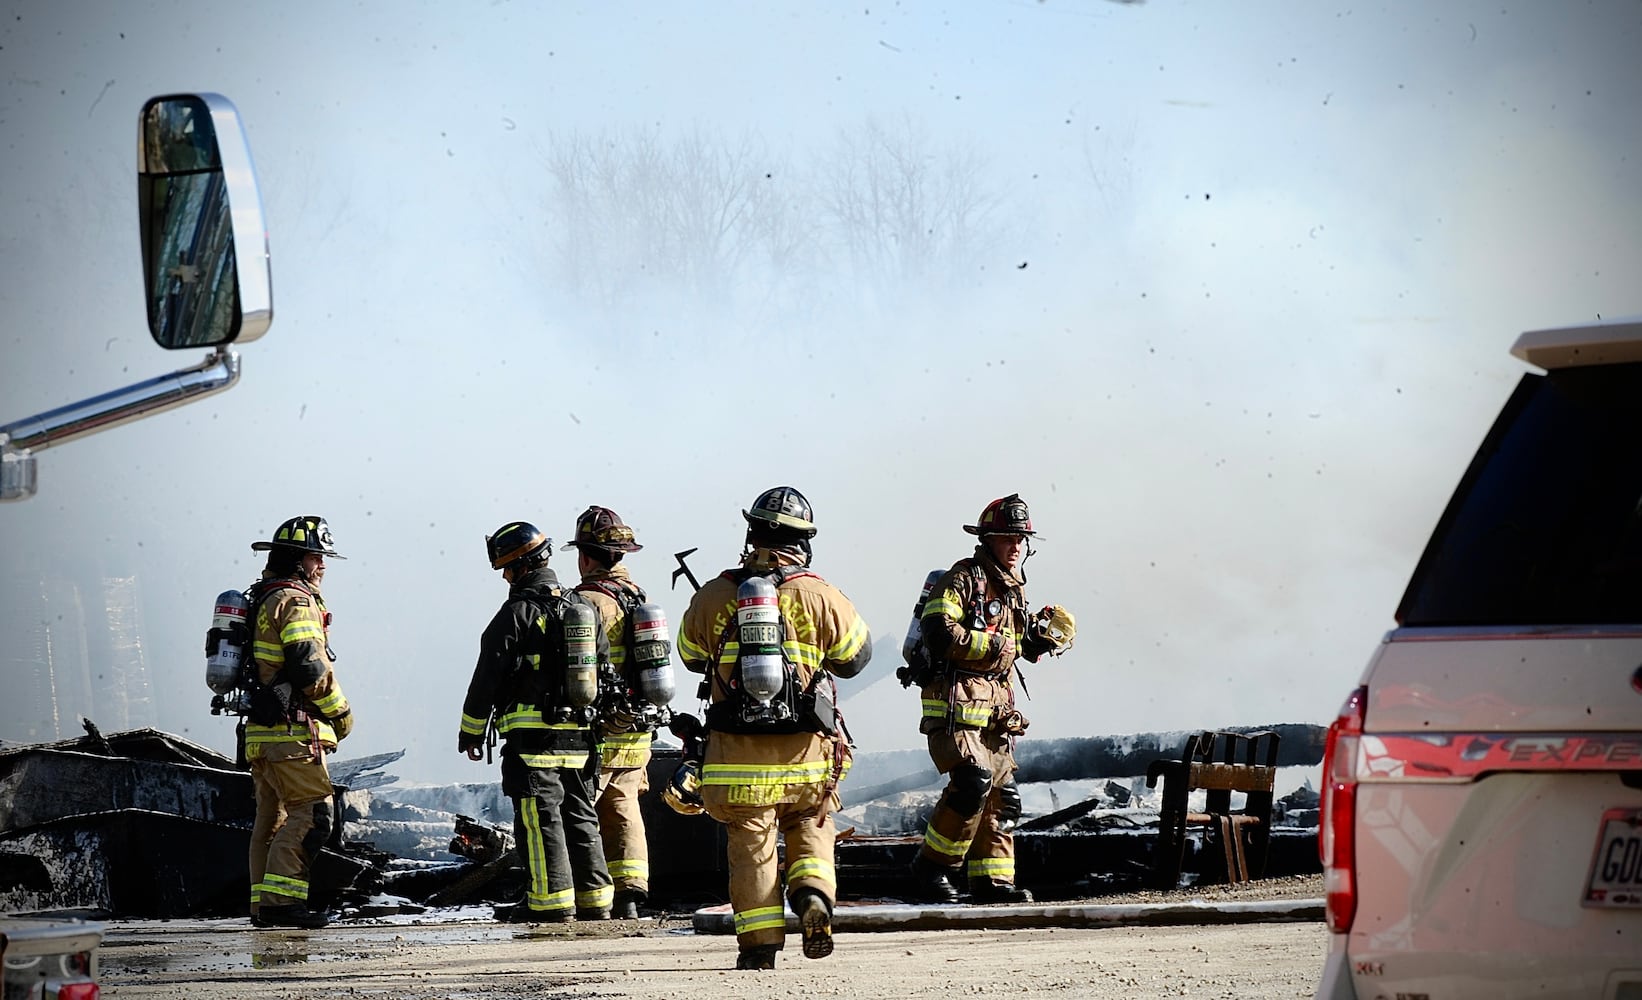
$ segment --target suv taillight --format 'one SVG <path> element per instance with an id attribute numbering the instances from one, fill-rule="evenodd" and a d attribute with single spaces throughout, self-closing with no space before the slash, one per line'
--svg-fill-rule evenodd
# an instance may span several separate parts
<path id="1" fill-rule="evenodd" d="M 1325 875 L 1326 921 L 1330 932 L 1349 933 L 1354 917 L 1357 903 L 1354 848 L 1355 805 L 1359 740 L 1363 729 L 1367 688 L 1356 689 L 1348 698 L 1327 733 L 1323 764 L 1324 786 L 1320 820 L 1319 852 Z"/>

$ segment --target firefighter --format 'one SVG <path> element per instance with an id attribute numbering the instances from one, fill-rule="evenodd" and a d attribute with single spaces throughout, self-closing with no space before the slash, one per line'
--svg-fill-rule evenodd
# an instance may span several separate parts
<path id="1" fill-rule="evenodd" d="M 1015 780 L 1014 741 L 1029 725 L 1015 704 L 1013 679 L 1018 655 L 1034 662 L 1043 654 L 1062 652 L 1071 642 L 1070 614 L 1052 606 L 1033 616 L 1027 612 L 1023 566 L 1034 533 L 1028 507 L 1017 493 L 989 502 L 975 524 L 963 528 L 980 539 L 972 555 L 955 563 L 935 584 L 921 610 L 921 637 L 935 668 L 921 690 L 921 728 L 934 764 L 949 780 L 928 822 L 924 840 L 911 867 L 915 896 L 928 902 L 957 902 L 960 890 L 953 880 L 965 864 L 971 901 L 978 903 L 1031 902 L 1031 893 L 1017 885 L 1012 830 L 1022 811 Z"/>
<path id="2" fill-rule="evenodd" d="M 831 916 L 836 894 L 832 809 L 837 806 L 836 789 L 849 765 L 849 744 L 836 710 L 834 678 L 859 675 L 872 656 L 869 628 L 843 593 L 809 569 L 815 526 L 810 505 L 798 490 L 784 485 L 764 491 L 746 511 L 746 547 L 738 566 L 707 582 L 695 595 L 681 623 L 677 645 L 687 670 L 705 674 L 707 738 L 699 789 L 707 814 L 726 826 L 731 900 L 739 949 L 736 969 L 772 969 L 785 937 L 781 871 L 777 864 L 776 835 L 785 841 L 787 902 L 800 921 L 804 956 L 819 959 L 832 953 Z"/>
<path id="3" fill-rule="evenodd" d="M 645 591 L 633 582 L 621 560 L 627 553 L 641 550 L 630 527 L 613 510 L 591 505 L 578 519 L 574 537 L 562 550 L 577 549 L 580 583 L 576 588 L 596 609 L 610 649 L 608 682 L 601 696 L 599 736 L 601 760 L 596 807 L 604 853 L 615 887 L 613 917 L 636 918 L 649 895 L 649 855 L 639 799 L 649 788 L 647 772 L 654 730 L 667 721 L 667 705 L 650 702 L 634 656 L 633 617 L 640 608 L 650 609 Z M 665 621 L 656 622 L 652 616 L 644 623 L 665 637 Z M 671 666 L 665 670 L 670 686 Z"/>
<path id="4" fill-rule="evenodd" d="M 353 729 L 352 711 L 331 667 L 335 659 L 328 642 L 329 613 L 320 592 L 328 559 L 339 559 L 328 524 L 318 516 L 302 516 L 282 522 L 269 541 L 252 542 L 252 550 L 268 552 L 265 569 L 248 594 L 255 674 L 247 686 L 250 704 L 243 731 L 244 749 L 254 784 L 256 807 L 249 857 L 251 922 L 258 926 L 325 927 L 327 914 L 309 907 L 312 860 L 331 836 L 334 820 L 332 786 L 325 759 Z"/>
<path id="5" fill-rule="evenodd" d="M 474 760 L 483 759 L 493 731 L 504 740 L 501 758 L 502 789 L 513 805 L 515 843 L 529 883 L 523 900 L 495 907 L 496 918 L 505 922 L 560 922 L 609 919 L 613 897 L 592 800 L 598 760 L 593 732 L 597 663 L 606 659 L 607 649 L 594 609 L 579 595 L 564 589 L 548 565 L 552 541 L 531 523 L 511 520 L 486 538 L 488 560 L 510 586 L 509 595 L 482 634 L 479 657 L 463 704 L 458 750 Z"/>

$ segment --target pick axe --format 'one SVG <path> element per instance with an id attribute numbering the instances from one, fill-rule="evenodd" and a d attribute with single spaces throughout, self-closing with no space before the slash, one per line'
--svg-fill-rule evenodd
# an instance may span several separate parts
<path id="1" fill-rule="evenodd" d="M 675 590 L 678 578 L 682 575 L 687 579 L 695 591 L 699 591 L 700 585 L 685 561 L 687 556 L 694 553 L 698 549 L 693 548 L 675 553 L 679 568 L 673 571 L 671 578 L 671 587 Z"/>

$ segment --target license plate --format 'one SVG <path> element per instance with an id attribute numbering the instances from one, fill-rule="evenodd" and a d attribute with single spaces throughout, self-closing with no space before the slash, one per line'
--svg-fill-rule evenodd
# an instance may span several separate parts
<path id="1" fill-rule="evenodd" d="M 1589 907 L 1610 907 L 1642 909 L 1642 809 L 1613 808 L 1603 814 L 1583 904 Z"/>

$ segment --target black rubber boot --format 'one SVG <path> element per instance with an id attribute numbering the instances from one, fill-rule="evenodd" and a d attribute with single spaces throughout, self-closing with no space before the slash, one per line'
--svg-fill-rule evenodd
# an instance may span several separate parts
<path id="1" fill-rule="evenodd" d="M 322 912 L 315 912 L 300 904 L 272 906 L 261 905 L 258 915 L 264 926 L 277 927 L 291 927 L 305 929 L 318 929 L 327 926 L 329 922 L 328 916 Z"/>
<path id="2" fill-rule="evenodd" d="M 830 922 L 831 910 L 824 897 L 813 889 L 802 889 L 792 895 L 791 907 L 799 920 L 802 938 L 802 952 L 807 959 L 820 959 L 829 956 L 833 951 L 834 946 Z"/>
<path id="3" fill-rule="evenodd" d="M 581 921 L 606 921 L 612 918 L 612 909 L 604 907 L 582 907 L 575 910 L 576 920 Z"/>
<path id="4" fill-rule="evenodd" d="M 909 869 L 912 882 L 912 898 L 919 902 L 951 904 L 959 900 L 959 891 L 950 879 L 950 870 L 929 860 L 921 853 L 916 856 Z"/>
<path id="5" fill-rule="evenodd" d="M 739 952 L 736 964 L 736 970 L 773 970 L 775 966 L 776 955 L 780 949 L 777 945 L 743 947 Z"/>
<path id="6" fill-rule="evenodd" d="M 636 919 L 640 916 L 639 907 L 647 902 L 647 894 L 644 890 L 631 889 L 619 890 L 615 893 L 611 915 L 614 919 Z"/>
<path id="7" fill-rule="evenodd" d="M 493 909 L 494 918 L 499 922 L 510 923 L 563 923 L 572 921 L 574 917 L 570 910 L 565 909 L 545 910 L 531 910 L 523 899 L 512 903 L 496 905 Z"/>
<path id="8" fill-rule="evenodd" d="M 972 903 L 983 904 L 997 903 L 1004 904 L 1033 902 L 1033 897 L 1029 891 L 1011 884 L 994 882 L 987 879 L 970 879 L 970 895 Z"/>

